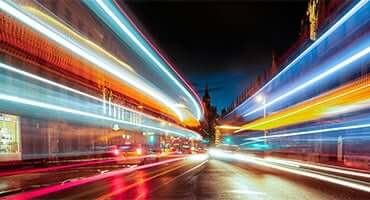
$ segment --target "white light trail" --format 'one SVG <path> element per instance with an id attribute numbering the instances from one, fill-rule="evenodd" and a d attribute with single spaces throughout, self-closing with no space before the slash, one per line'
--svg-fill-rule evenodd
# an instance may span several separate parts
<path id="1" fill-rule="evenodd" d="M 263 159 L 252 157 L 248 157 L 241 155 L 236 155 L 233 157 L 238 160 L 247 162 L 267 167 L 294 174 L 303 176 L 316 179 L 343 186 L 367 192 L 370 192 L 370 187 L 365 185 L 354 182 L 349 181 L 333 177 L 315 173 L 306 171 L 301 170 L 303 169 L 296 168 L 296 169 L 274 164 L 267 162 Z"/>
<path id="2" fill-rule="evenodd" d="M 10 102 L 37 107 L 51 110 L 63 112 L 81 116 L 89 117 L 97 119 L 106 120 L 112 122 L 141 127 L 151 129 L 156 131 L 167 132 L 175 134 L 183 137 L 187 137 L 186 136 L 180 133 L 170 130 L 156 127 L 127 121 L 115 119 L 113 118 L 100 115 L 82 111 L 77 110 L 63 107 L 46 103 L 32 100 L 18 97 L 9 95 L 3 94 L 0 93 L 0 100 L 8 101 Z"/>
<path id="3" fill-rule="evenodd" d="M 265 136 L 254 137 L 250 138 L 246 138 L 243 140 L 261 140 L 270 138 L 274 138 L 287 137 L 303 135 L 309 134 L 313 134 L 329 132 L 338 131 L 349 130 L 353 129 L 370 128 L 370 124 L 363 124 L 359 125 L 355 125 L 342 127 L 329 128 L 316 130 L 308 131 L 297 132 L 281 134 Z M 243 145 L 255 142 L 256 141 L 250 141 L 248 142 L 242 143 L 239 145 Z"/>
<path id="4" fill-rule="evenodd" d="M 0 9 L 27 25 L 49 38 L 87 60 L 106 71 L 115 76 L 121 80 L 128 83 L 136 88 L 161 102 L 165 105 L 169 107 L 179 117 L 180 121 L 183 121 L 183 117 L 181 111 L 174 105 L 176 104 L 153 88 L 149 87 L 141 80 L 127 72 L 123 69 L 109 64 L 109 61 L 104 60 L 104 58 L 96 56 L 91 52 L 67 39 L 64 35 L 37 21 L 34 18 L 23 12 L 15 5 L 7 1 L 0 1 Z"/>
<path id="5" fill-rule="evenodd" d="M 269 168 L 275 169 L 289 173 L 292 173 L 298 175 L 316 179 L 339 185 L 350 188 L 367 192 L 370 192 L 370 186 L 363 184 L 353 181 L 353 182 L 348 179 L 344 179 L 338 178 L 329 174 L 317 173 L 303 169 L 294 165 L 290 164 L 288 165 L 284 162 L 270 161 L 266 159 L 239 154 L 230 154 L 218 151 L 213 151 L 211 155 L 216 158 L 221 158 L 234 159 L 240 161 L 257 165 Z"/>
<path id="6" fill-rule="evenodd" d="M 370 53 L 370 47 L 367 47 L 359 52 L 336 65 L 331 67 L 327 70 L 319 75 L 307 81 L 291 90 L 288 91 L 282 95 L 265 104 L 266 107 L 270 106 L 274 104 L 299 91 L 325 78 L 330 75 L 347 66 Z M 263 109 L 264 108 L 263 106 L 258 108 L 243 115 L 245 117 L 249 115 L 253 114 Z"/>
<path id="7" fill-rule="evenodd" d="M 69 87 L 49 80 L 39 76 L 30 73 L 13 67 L 5 64 L 4 63 L 0 63 L 0 68 L 22 75 L 47 84 L 72 92 L 91 99 L 94 100 L 101 102 L 104 106 L 102 107 L 105 107 L 105 100 L 96 97 L 80 91 Z M 118 104 L 112 103 L 114 107 L 129 111 L 135 113 L 152 120 L 157 120 L 159 124 L 160 119 L 154 117 L 149 115 L 132 109 L 127 107 L 122 106 Z M 201 137 L 196 133 L 184 128 L 177 125 L 172 125 L 170 126 L 175 126 L 175 128 L 180 129 L 184 131 L 187 131 L 192 132 L 196 139 L 201 139 Z M 122 115 L 121 117 L 122 121 L 124 118 Z M 124 113 L 122 110 L 122 114 Z M 134 124 L 137 125 L 137 123 Z"/>
<path id="8" fill-rule="evenodd" d="M 370 174 L 353 171 L 337 167 L 320 166 L 320 165 L 306 163 L 288 160 L 279 159 L 275 158 L 266 158 L 267 161 L 269 161 L 287 165 L 294 165 L 298 167 L 304 167 L 331 172 L 347 175 L 360 177 L 365 178 L 370 178 Z"/>
<path id="9" fill-rule="evenodd" d="M 64 85 L 54 82 L 39 76 L 30 73 L 2 63 L 0 63 L 0 68 L 2 68 L 19 74 L 33 79 L 53 86 L 58 87 L 60 88 L 77 94 L 103 103 L 103 113 L 106 114 L 106 105 L 105 94 L 103 91 L 103 99 L 96 97 L 80 91 Z M 154 117 L 138 111 L 118 104 L 112 103 L 113 106 L 141 115 L 154 120 L 158 120 L 160 119 Z"/>
<path id="10" fill-rule="evenodd" d="M 111 18 L 129 37 L 149 58 L 170 78 L 185 94 L 185 95 L 189 97 L 196 109 L 196 117 L 199 121 L 201 118 L 201 109 L 197 102 L 187 89 L 183 87 L 183 86 L 167 69 L 154 55 L 149 52 L 149 51 L 139 40 L 128 28 L 128 27 L 123 24 L 120 20 L 108 7 L 102 0 L 96 0 L 97 4 L 106 12 L 106 14 L 110 16 Z"/>
<path id="11" fill-rule="evenodd" d="M 290 63 L 280 72 L 275 76 L 261 88 L 248 99 L 236 107 L 231 112 L 226 115 L 228 115 L 234 112 L 241 106 L 255 98 L 258 94 L 259 94 L 275 80 L 291 68 L 299 61 L 311 51 L 315 48 L 321 43 L 325 40 L 343 24 L 348 20 L 357 12 L 370 1 L 366 0 L 361 0 L 342 17 L 332 26 L 324 33 L 313 43 L 298 56 Z"/>

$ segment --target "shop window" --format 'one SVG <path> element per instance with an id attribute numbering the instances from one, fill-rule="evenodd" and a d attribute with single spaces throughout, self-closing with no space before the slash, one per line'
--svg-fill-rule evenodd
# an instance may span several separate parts
<path id="1" fill-rule="evenodd" d="M 5 154 L 18 153 L 19 151 L 19 140 L 18 133 L 19 125 L 18 121 L 19 119 L 17 116 L 0 113 L 0 154 Z"/>

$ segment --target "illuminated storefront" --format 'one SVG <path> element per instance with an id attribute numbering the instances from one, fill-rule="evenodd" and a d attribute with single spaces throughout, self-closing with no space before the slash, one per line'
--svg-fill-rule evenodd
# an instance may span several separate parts
<path id="1" fill-rule="evenodd" d="M 19 118 L 18 116 L 1 113 L 0 114 L 0 161 L 13 160 L 19 160 L 20 158 L 20 138 L 19 131 L 20 133 Z"/>

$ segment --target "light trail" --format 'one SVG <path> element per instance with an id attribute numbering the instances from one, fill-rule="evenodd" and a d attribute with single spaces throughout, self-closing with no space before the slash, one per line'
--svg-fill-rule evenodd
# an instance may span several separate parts
<path id="1" fill-rule="evenodd" d="M 180 121 L 183 121 L 183 117 L 181 112 L 175 105 L 175 103 L 153 88 L 148 86 L 141 80 L 134 76 L 129 73 L 125 72 L 124 69 L 115 66 L 110 63 L 103 58 L 99 58 L 90 51 L 86 49 L 81 47 L 81 45 L 74 43 L 68 38 L 62 34 L 54 30 L 50 26 L 46 26 L 28 15 L 29 14 L 24 13 L 13 3 L 6 1 L 0 1 L 0 9 L 9 15 L 12 16 L 40 33 L 80 56 L 86 59 L 92 63 L 113 75 L 123 81 L 128 83 L 136 88 L 161 102 L 169 107 L 179 117 Z"/>
<path id="2" fill-rule="evenodd" d="M 324 41 L 343 24 L 362 8 L 370 1 L 368 0 L 362 0 L 359 2 L 354 6 L 344 15 L 332 26 L 325 32 L 314 42 L 298 56 L 290 63 L 280 72 L 269 81 L 261 88 L 255 93 L 245 101 L 236 107 L 230 112 L 224 117 L 226 117 L 237 110 L 240 107 L 246 103 L 250 101 L 255 99 L 255 97 L 259 95 L 265 88 L 272 84 L 272 82 L 281 76 L 291 68 L 297 63 L 305 56 L 315 48 L 321 43 Z"/>
<path id="3" fill-rule="evenodd" d="M 96 44 L 80 34 L 67 25 L 62 23 L 60 19 L 58 21 L 57 16 L 50 16 L 38 9 L 27 4 L 25 5 L 21 4 L 20 6 L 28 13 L 32 14 L 32 16 L 36 18 L 58 32 L 68 36 L 71 39 L 82 45 L 88 49 L 109 60 L 116 66 L 123 67 L 127 69 L 136 76 L 139 76 L 131 67 L 112 55 Z M 65 66 L 54 63 L 63 69 L 80 75 L 89 80 L 96 82 L 102 81 L 101 79 L 108 75 L 104 71 L 100 70 L 93 65 L 88 64 L 85 59 L 79 59 L 78 56 L 70 55 L 70 51 L 64 51 L 52 43 L 48 43 L 48 47 L 52 47 L 60 49 L 57 54 L 62 60 L 66 56 L 73 56 L 72 62 L 69 62 L 69 65 Z M 126 84 L 122 84 L 120 79 L 110 78 L 109 83 L 110 87 L 116 89 L 120 92 L 134 99 L 139 98 L 144 104 L 159 110 L 172 117 L 178 118 L 176 114 L 170 109 L 168 111 L 168 106 L 154 99 L 149 97 L 145 94 Z M 11 18 L 6 16 L 8 23 L 12 23 L 10 27 L 16 27 L 27 32 L 25 35 L 20 35 L 16 33 L 16 37 L 23 37 L 24 40 L 30 39 L 31 41 L 34 39 L 39 42 L 46 39 L 38 36 L 34 38 L 32 32 L 14 21 L 9 19 Z M 87 63 L 82 65 L 76 65 L 73 61 Z M 24 43 L 30 44 L 35 43 L 28 41 Z M 8 41 L 9 37 L 6 37 L 2 39 Z M 75 66 L 74 68 L 70 68 L 70 66 Z M 189 125 L 186 121 L 184 124 Z M 23 36 L 31 36 L 29 38 Z M 84 73 L 79 73 L 84 70 Z M 7 34 L 11 37 L 10 33 Z M 44 6 L 40 5 L 38 6 L 42 7 Z M 38 54 L 34 56 L 40 56 Z M 45 58 L 41 55 L 42 58 Z"/>
<path id="4" fill-rule="evenodd" d="M 104 49 L 93 42 L 74 31 L 69 27 L 62 23 L 56 19 L 48 15 L 33 7 L 27 6 L 23 6 L 24 9 L 33 14 L 36 16 L 39 16 L 45 20 L 54 27 L 57 27 L 72 37 L 85 43 L 89 45 L 90 48 L 95 49 L 102 54 L 107 57 L 118 63 L 119 65 L 124 67 L 130 71 L 134 73 L 136 73 L 134 69 L 131 66 L 124 62 L 119 59 Z M 35 3 L 36 3 L 41 7 L 43 7 L 40 3 L 36 1 Z"/>
<path id="5" fill-rule="evenodd" d="M 243 145 L 253 143 L 257 141 L 261 141 L 265 139 L 272 138 L 288 137 L 295 136 L 311 134 L 323 133 L 330 132 L 347 130 L 356 129 L 366 128 L 370 128 L 370 124 L 363 124 L 359 125 L 347 126 L 343 127 L 329 128 L 317 130 L 307 131 L 297 132 L 281 134 L 265 136 L 254 137 L 248 138 L 243 139 L 246 140 L 253 140 L 255 141 L 251 141 L 239 144 L 239 145 Z"/>
<path id="6" fill-rule="evenodd" d="M 290 160 L 286 160 L 274 158 L 266 158 L 265 160 L 278 163 L 283 164 L 289 165 L 292 164 L 299 167 L 305 167 L 314 169 L 321 170 L 329 172 L 332 172 L 340 174 L 353 176 L 365 178 L 369 178 L 370 180 L 370 174 L 366 173 L 364 173 L 348 170 L 342 168 L 342 169 L 338 167 L 333 167 L 323 166 L 312 164 L 295 161 Z"/>
<path id="7" fill-rule="evenodd" d="M 218 151 L 213 151 L 211 156 L 218 158 L 235 160 L 253 164 L 269 168 L 275 169 L 289 173 L 316 179 L 339 185 L 350 188 L 367 192 L 370 192 L 370 186 L 360 183 L 356 180 L 350 182 L 348 178 L 342 178 L 338 177 L 328 174 L 321 173 L 319 172 L 317 173 L 300 168 L 299 166 L 297 167 L 291 164 L 288 164 L 283 162 L 277 163 L 279 161 L 271 161 L 264 159 L 256 157 L 239 154 L 231 154 L 217 150 Z"/>
<path id="8" fill-rule="evenodd" d="M 100 7 L 112 20 L 122 31 L 126 33 L 129 38 L 146 54 L 154 63 L 159 69 L 165 73 L 186 96 L 190 99 L 193 104 L 195 108 L 196 113 L 196 117 L 199 121 L 200 120 L 202 115 L 201 107 L 191 94 L 189 92 L 168 70 L 144 45 L 135 35 L 120 19 L 106 4 L 108 1 L 95 0 L 95 1 Z M 88 4 L 92 2 L 85 1 Z M 109 5 L 113 6 L 115 5 L 111 4 Z M 123 17 L 122 14 L 121 17 Z"/>
<path id="9" fill-rule="evenodd" d="M 370 47 L 368 47 L 364 49 L 351 56 L 338 64 L 337 64 L 333 66 L 329 69 L 317 76 L 294 88 L 294 89 L 288 91 L 282 95 L 265 104 L 265 108 L 272 105 L 292 95 L 293 94 L 298 92 L 325 78 L 334 73 L 360 59 L 366 56 L 370 53 Z M 264 105 L 243 115 L 245 117 L 249 115 L 253 114 L 264 109 Z"/>
<path id="10" fill-rule="evenodd" d="M 216 128 L 222 129 L 237 130 L 241 129 L 243 127 L 237 126 L 225 125 L 221 125 L 216 127 Z"/>
<path id="11" fill-rule="evenodd" d="M 72 88 L 66 86 L 49 80 L 44 78 L 19 69 L 13 67 L 5 64 L 4 63 L 0 63 L 0 68 L 2 68 L 21 75 L 25 76 L 44 83 L 72 92 L 97 101 L 104 103 L 104 100 Z M 110 104 L 114 106 L 140 115 L 153 120 L 157 120 L 160 124 L 161 120 L 152 116 L 146 114 L 132 109 L 127 107 L 126 107 L 113 103 Z M 196 133 L 187 129 L 181 127 L 177 125 L 171 125 L 178 129 L 180 129 L 184 131 L 191 132 L 197 138 L 199 138 L 199 134 Z"/>
<path id="12" fill-rule="evenodd" d="M 202 103 L 202 101 L 197 93 L 194 89 L 183 77 L 175 68 L 168 60 L 168 59 L 163 56 L 157 47 L 154 46 L 154 45 L 145 35 L 138 27 L 133 21 L 130 17 L 118 4 L 116 0 L 113 0 L 113 1 L 118 9 L 122 12 L 135 29 L 144 39 L 151 47 L 151 48 L 155 50 L 155 51 L 162 59 L 176 74 L 191 91 L 196 98 L 201 109 L 201 113 L 204 113 L 204 109 Z"/>
<path id="13" fill-rule="evenodd" d="M 327 112 L 332 108 L 341 105 L 352 105 L 357 102 L 366 101 L 370 99 L 370 96 L 366 95 L 370 90 L 370 85 L 366 81 L 369 77 L 365 77 L 360 79 L 349 84 L 347 84 L 337 89 L 328 92 L 315 98 L 296 105 L 283 110 L 268 116 L 265 118 L 254 121 L 243 125 L 240 129 L 234 132 L 239 132 L 250 129 L 257 130 L 265 130 L 298 123 L 317 119 Z"/>
<path id="14" fill-rule="evenodd" d="M 0 100 L 31 106 L 47 109 L 56 111 L 63 112 L 80 116 L 88 117 L 96 119 L 104 120 L 116 123 L 119 123 L 127 125 L 136 126 L 153 130 L 153 131 L 157 131 L 170 133 L 181 136 L 182 137 L 188 137 L 183 134 L 172 130 L 146 125 L 117 119 L 87 112 L 77 110 L 63 107 L 42 102 L 32 100 L 18 97 L 9 95 L 3 94 L 0 93 Z M 193 136 L 191 136 L 191 137 L 198 140 L 202 137 L 197 134 Z"/>

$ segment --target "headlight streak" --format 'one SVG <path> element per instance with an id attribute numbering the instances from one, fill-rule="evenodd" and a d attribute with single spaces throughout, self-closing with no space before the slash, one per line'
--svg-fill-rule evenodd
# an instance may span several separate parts
<path id="1" fill-rule="evenodd" d="M 302 103 L 283 110 L 280 112 L 284 113 L 284 112 L 304 104 L 303 103 L 307 103 L 308 105 L 292 112 L 289 112 L 278 117 L 274 116 L 278 116 L 279 112 L 277 113 L 271 115 L 267 117 L 267 120 L 263 119 L 258 123 L 252 122 L 242 126 L 241 129 L 235 131 L 235 133 L 250 129 L 263 130 L 274 128 L 277 127 L 265 128 L 257 128 L 259 126 L 283 119 L 304 111 L 306 111 L 312 108 L 312 109 L 316 106 L 336 100 L 340 99 L 347 96 L 355 94 L 358 92 L 366 92 L 370 86 L 370 84 L 366 84 L 366 83 L 359 87 L 357 87 L 357 82 L 353 83 L 355 84 L 346 85 L 352 88 L 342 87 L 330 92 L 330 91 L 326 94 L 316 97 L 311 101 L 315 102 L 319 99 L 324 99 L 313 104 L 309 104 L 311 100 L 308 100 Z M 311 116 L 306 119 L 306 121 L 316 119 L 321 116 L 318 114 L 324 114 L 326 113 L 316 112 L 316 115 Z M 282 125 L 289 125 L 294 124 L 299 122 L 293 120 L 290 123 Z M 324 109 L 327 110 L 331 108 L 330 104 Z M 330 95 L 338 93 L 338 95 L 330 97 Z M 370 97 L 362 97 L 365 98 L 370 98 Z"/>
<path id="2" fill-rule="evenodd" d="M 183 117 L 181 111 L 175 107 L 175 103 L 168 99 L 158 92 L 153 88 L 148 87 L 140 80 L 129 73 L 126 73 L 122 68 L 110 66 L 110 63 L 102 58 L 98 58 L 89 51 L 81 47 L 81 45 L 74 43 L 67 38 L 62 34 L 51 29 L 53 28 L 37 21 L 31 17 L 27 14 L 22 12 L 18 9 L 16 5 L 7 1 L 0 1 L 0 9 L 39 32 L 49 38 L 80 56 L 95 64 L 97 66 L 103 69 L 111 74 L 135 87 L 166 105 L 174 111 L 181 121 L 183 121 Z"/>
<path id="3" fill-rule="evenodd" d="M 333 167 L 323 166 L 312 164 L 295 161 L 290 160 L 286 160 L 274 158 L 266 158 L 265 160 L 282 164 L 290 165 L 294 165 L 298 167 L 304 167 L 311 168 L 324 171 L 347 175 L 360 177 L 365 178 L 370 178 L 370 174 L 363 173 L 354 171 L 347 170 L 342 168 L 342 169 L 338 167 Z"/>
<path id="4" fill-rule="evenodd" d="M 244 145 L 257 142 L 257 141 L 261 141 L 265 139 L 272 138 L 289 137 L 293 136 L 297 136 L 311 134 L 323 133 L 330 132 L 347 130 L 356 129 L 366 128 L 370 128 L 370 124 L 360 124 L 362 125 L 357 125 L 341 127 L 331 128 L 317 130 L 307 131 L 297 132 L 274 135 L 264 136 L 247 138 L 243 139 L 245 140 L 255 140 L 253 141 L 249 141 L 244 143 L 238 144 L 240 145 Z"/>
<path id="5" fill-rule="evenodd" d="M 363 57 L 368 55 L 370 52 L 370 47 L 367 47 L 354 55 L 346 59 L 340 63 L 332 67 L 319 75 L 300 85 L 278 97 L 266 103 L 265 106 L 268 107 L 278 102 L 303 89 L 321 80 L 343 68 L 350 65 L 352 63 Z M 265 108 L 262 106 L 243 115 L 245 117 L 252 114 L 262 110 Z"/>
<path id="6" fill-rule="evenodd" d="M 117 24 L 120 29 L 124 31 L 133 42 L 151 59 L 155 64 L 158 67 L 180 88 L 184 93 L 185 95 L 189 97 L 195 108 L 196 112 L 196 117 L 199 121 L 200 120 L 202 115 L 201 107 L 198 103 L 185 87 L 174 77 L 162 63 L 150 52 L 129 29 L 126 25 L 122 23 L 118 16 L 115 15 L 112 10 L 111 11 L 104 1 L 98 0 L 94 1 L 99 5 L 106 14 Z"/>
<path id="7" fill-rule="evenodd" d="M 298 56 L 290 63 L 280 72 L 269 81 L 255 93 L 250 97 L 239 105 L 234 108 L 234 109 L 225 116 L 226 117 L 237 110 L 240 107 L 246 103 L 251 101 L 255 99 L 256 95 L 257 96 L 275 80 L 290 69 L 291 68 L 299 61 L 311 51 L 324 41 L 343 24 L 348 20 L 358 11 L 368 3 L 368 0 L 361 0 L 342 17 L 332 26 L 324 33 L 313 43 Z"/>
<path id="8" fill-rule="evenodd" d="M 349 181 L 349 179 L 338 178 L 335 176 L 318 172 L 317 173 L 300 168 L 299 164 L 293 163 L 289 163 L 275 160 L 273 161 L 266 159 L 239 154 L 230 154 L 217 151 L 214 151 L 212 155 L 216 158 L 225 158 L 240 161 L 257 165 L 282 171 L 295 174 L 324 181 L 335 184 L 367 192 L 370 192 L 370 186 L 356 182 Z"/>

